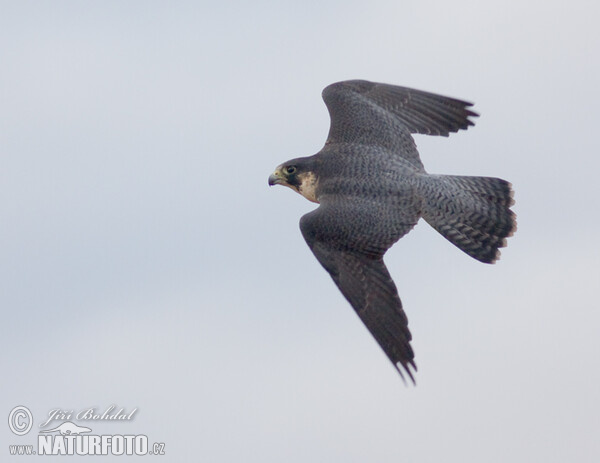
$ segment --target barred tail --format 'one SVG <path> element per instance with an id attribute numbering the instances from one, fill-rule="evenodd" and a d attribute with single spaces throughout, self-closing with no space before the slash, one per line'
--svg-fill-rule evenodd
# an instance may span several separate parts
<path id="1" fill-rule="evenodd" d="M 423 212 L 423 217 L 427 222 L 447 239 L 470 256 L 484 263 L 494 263 L 500 256 L 499 248 L 506 246 L 506 238 L 512 235 L 516 229 L 516 216 L 509 208 L 514 204 L 512 187 L 509 182 L 497 178 L 437 175 L 428 175 L 423 177 L 419 183 L 419 188 L 425 200 Z"/>

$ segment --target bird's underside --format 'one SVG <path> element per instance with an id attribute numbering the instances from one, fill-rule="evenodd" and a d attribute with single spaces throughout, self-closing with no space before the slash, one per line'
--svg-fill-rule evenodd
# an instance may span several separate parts
<path id="1" fill-rule="evenodd" d="M 416 133 L 445 136 L 474 124 L 469 118 L 477 116 L 466 102 L 407 88 L 361 81 L 344 81 L 326 87 L 322 94 L 332 119 L 329 134 L 323 149 L 314 156 L 293 159 L 279 166 L 269 178 L 269 185 L 280 184 L 290 187 L 310 200 L 319 203 L 318 208 L 302 217 L 299 226 L 308 245 L 402 376 L 404 370 L 414 382 L 413 373 L 416 369 L 408 324 L 396 287 L 383 261 L 384 254 L 397 240 L 410 231 L 421 217 L 459 248 L 481 262 L 492 263 L 499 257 L 499 249 L 516 228 L 515 216 L 509 207 L 513 204 L 511 184 L 498 178 L 432 175 L 425 172 L 411 134 Z"/>

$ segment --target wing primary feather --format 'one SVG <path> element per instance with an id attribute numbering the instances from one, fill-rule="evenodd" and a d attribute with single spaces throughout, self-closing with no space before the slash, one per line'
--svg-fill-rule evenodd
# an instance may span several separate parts
<path id="1" fill-rule="evenodd" d="M 452 132 L 466 129 L 474 124 L 470 117 L 478 117 L 478 114 L 468 109 L 473 103 L 418 90 L 403 87 L 357 80 L 352 80 L 331 84 L 323 90 L 323 98 L 328 107 L 332 121 L 332 127 L 343 123 L 346 129 L 346 134 L 336 132 L 337 141 L 350 141 L 356 129 L 365 121 L 374 117 L 369 105 L 375 105 L 390 117 L 395 117 L 409 133 L 447 136 Z M 395 128 L 389 127 L 396 131 L 396 136 L 401 139 L 405 136 Z M 351 107 L 354 114 L 347 113 Z M 377 145 L 377 140 L 373 139 L 372 143 Z M 391 132 L 389 136 L 394 137 Z"/>
<path id="2" fill-rule="evenodd" d="M 372 254 L 337 246 L 335 242 L 329 242 L 322 239 L 322 224 L 319 220 L 319 209 L 301 218 L 301 230 L 304 237 L 316 258 L 328 272 L 337 286 L 405 381 L 403 373 L 398 366 L 399 363 L 414 384 L 415 382 L 410 366 L 416 371 L 413 352 L 410 342 L 412 337 L 408 327 L 408 321 L 403 309 L 396 287 L 383 261 L 383 252 L 379 255 Z"/>

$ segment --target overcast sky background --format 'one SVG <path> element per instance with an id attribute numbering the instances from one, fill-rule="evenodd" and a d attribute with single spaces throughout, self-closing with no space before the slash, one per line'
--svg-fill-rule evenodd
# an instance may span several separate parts
<path id="1" fill-rule="evenodd" d="M 34 413 L 34 431 L 20 438 L 1 425 L 0 460 L 10 444 L 32 444 L 49 410 L 105 409 L 112 404 L 139 412 L 132 423 L 89 423 L 95 434 L 147 434 L 151 442 L 166 442 L 166 461 L 255 462 L 532 462 L 600 462 L 599 200 L 600 8 L 595 1 L 505 1 L 166 2 L 104 1 L 0 2 L 0 299 L 3 321 L 0 327 L 2 386 L 0 416 L 23 404 Z M 519 229 L 494 267 L 469 258 L 422 222 L 387 254 L 386 260 L 408 314 L 418 368 L 417 387 L 407 387 L 304 243 L 297 221 L 315 206 L 286 188 L 268 188 L 267 177 L 284 160 L 317 152 L 324 143 L 330 120 L 319 93 L 327 84 L 352 77 L 410 86 L 472 101 L 480 115 L 475 127 L 449 138 L 416 136 L 428 172 L 503 177 L 514 184 Z"/>

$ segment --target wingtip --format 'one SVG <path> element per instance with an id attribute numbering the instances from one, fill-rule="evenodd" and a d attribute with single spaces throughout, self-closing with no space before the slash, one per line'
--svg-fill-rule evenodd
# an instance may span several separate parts
<path id="1" fill-rule="evenodd" d="M 411 370 L 411 366 L 415 373 L 417 372 L 417 367 L 414 361 L 410 360 L 409 362 L 405 362 L 399 361 L 394 365 L 405 385 L 405 387 L 409 385 L 406 379 L 403 374 L 403 370 L 407 374 L 412 382 L 413 386 L 416 386 L 416 381 L 413 374 Z"/>

